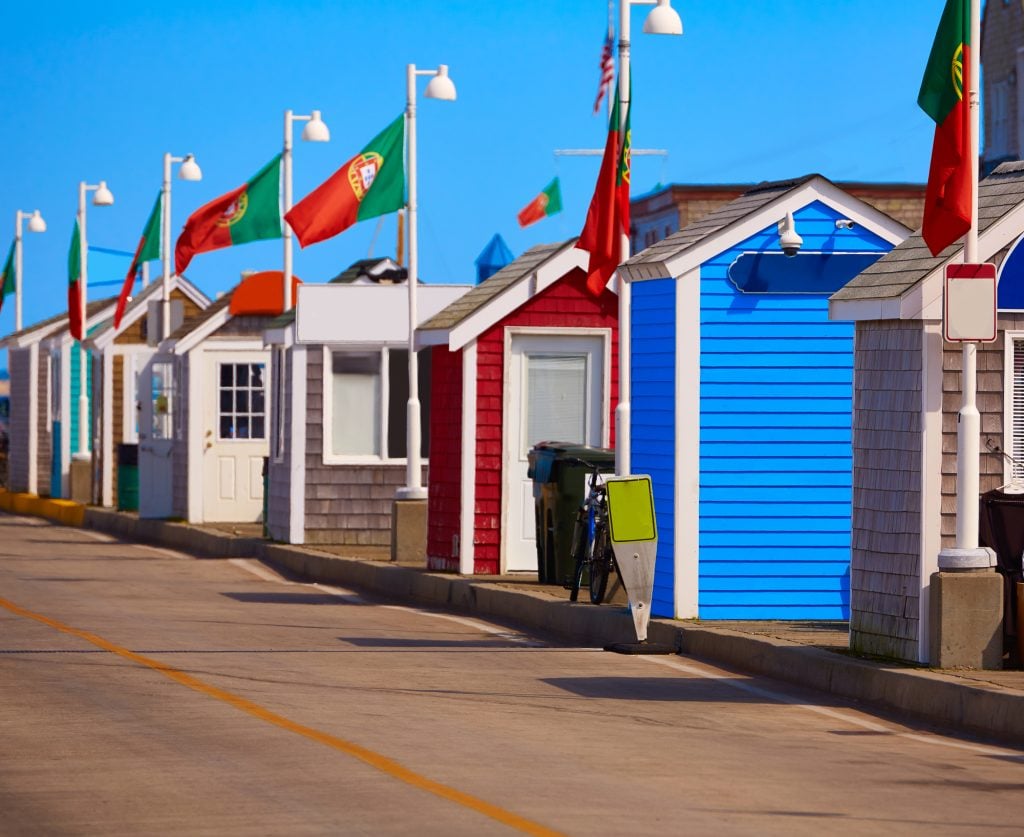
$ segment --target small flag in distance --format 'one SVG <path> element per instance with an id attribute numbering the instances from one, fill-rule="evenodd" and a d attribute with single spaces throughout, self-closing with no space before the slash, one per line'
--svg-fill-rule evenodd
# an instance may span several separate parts
<path id="1" fill-rule="evenodd" d="M 559 178 L 556 176 L 530 203 L 519 212 L 517 217 L 520 227 L 524 228 L 545 218 L 562 211 L 562 201 Z"/>

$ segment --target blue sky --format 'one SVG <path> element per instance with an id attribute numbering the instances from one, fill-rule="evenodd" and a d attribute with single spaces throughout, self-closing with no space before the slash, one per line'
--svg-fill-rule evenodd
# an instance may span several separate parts
<path id="1" fill-rule="evenodd" d="M 474 259 L 495 232 L 503 234 L 514 252 L 579 233 L 598 168 L 599 158 L 554 158 L 553 149 L 603 146 L 604 118 L 591 115 L 607 13 L 607 0 L 520 0 L 516 2 L 377 0 L 372 2 L 281 0 L 155 3 L 109 0 L 99 3 L 8 4 L 0 74 L 3 189 L 0 193 L 0 248 L 7 252 L 16 209 L 42 209 L 50 230 L 25 240 L 25 323 L 59 312 L 65 303 L 67 249 L 81 180 L 106 180 L 117 198 L 114 208 L 88 210 L 90 244 L 133 251 L 160 184 L 163 153 L 195 153 L 205 175 L 201 184 L 174 180 L 174 237 L 191 210 L 245 181 L 281 148 L 283 111 L 321 109 L 333 135 L 329 144 L 295 143 L 295 199 L 309 192 L 405 108 L 405 63 L 428 67 L 446 62 L 459 92 L 456 103 L 443 103 L 419 97 L 420 274 L 429 282 L 471 282 Z M 916 106 L 916 95 L 943 2 L 937 0 L 675 0 L 686 30 L 680 38 L 641 35 L 646 8 L 633 9 L 633 148 L 667 148 L 668 160 L 634 157 L 633 194 L 646 192 L 659 182 L 748 182 L 819 172 L 835 180 L 914 181 L 926 179 L 933 126 Z M 306 281 L 324 281 L 366 254 L 389 255 L 395 250 L 395 221 L 363 223 L 334 239 L 295 253 L 295 273 Z M 281 243 L 264 242 L 196 256 L 187 274 L 211 295 L 234 285 L 243 269 L 280 269 Z M 514 216 L 556 173 L 563 179 L 564 213 L 522 231 Z M 89 264 L 92 281 L 121 278 L 128 260 L 98 257 Z M 13 303 L 0 312 L 0 334 L 13 329 Z"/>

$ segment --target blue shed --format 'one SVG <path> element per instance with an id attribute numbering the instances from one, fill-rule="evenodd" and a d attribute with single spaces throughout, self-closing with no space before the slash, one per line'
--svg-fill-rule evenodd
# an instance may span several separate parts
<path id="1" fill-rule="evenodd" d="M 631 471 L 652 475 L 659 532 L 653 611 L 656 616 L 711 619 L 848 619 L 851 532 L 854 324 L 828 320 L 828 297 L 910 235 L 903 225 L 817 174 L 796 180 L 762 184 L 630 259 L 619 271 L 631 285 Z M 801 239 L 795 256 L 782 251 L 783 233 L 789 251 Z"/>

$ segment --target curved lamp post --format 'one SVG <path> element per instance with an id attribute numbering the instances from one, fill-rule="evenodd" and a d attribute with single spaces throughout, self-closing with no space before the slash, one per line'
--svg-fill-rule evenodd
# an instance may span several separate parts
<path id="1" fill-rule="evenodd" d="M 616 474 L 625 475 L 631 473 L 631 389 L 630 350 L 631 328 L 630 318 L 631 304 L 631 285 L 619 276 L 619 397 L 615 415 L 616 431 Z M 643 26 L 644 34 L 680 35 L 684 32 L 681 19 L 668 0 L 619 0 L 619 74 L 620 124 L 625 124 L 630 104 L 630 11 L 633 5 L 654 5 Z M 630 241 L 628 231 L 623 233 L 621 256 L 623 263 L 630 256 Z"/>
<path id="2" fill-rule="evenodd" d="M 406 115 L 408 164 L 407 173 L 407 201 L 406 214 L 408 225 L 408 386 L 406 450 L 407 466 L 406 486 L 397 491 L 398 499 L 424 499 L 428 493 L 422 485 L 420 406 L 418 394 L 418 364 L 415 349 L 415 330 L 417 326 L 417 295 L 418 273 L 416 116 L 416 76 L 432 76 L 425 90 L 424 97 L 453 102 L 456 98 L 456 87 L 448 75 L 448 66 L 443 64 L 435 70 L 420 70 L 413 64 L 407 64 L 407 106 Z"/>
<path id="3" fill-rule="evenodd" d="M 22 253 L 23 221 L 27 219 L 29 232 L 40 233 L 47 231 L 46 223 L 38 209 L 31 212 L 16 210 L 15 233 L 15 331 L 21 331 L 23 324 L 22 311 L 23 257 Z"/>
<path id="4" fill-rule="evenodd" d="M 171 175 L 173 163 L 180 163 L 179 179 L 196 182 L 202 180 L 202 173 L 192 153 L 181 157 L 177 157 L 165 152 L 163 161 L 162 202 L 162 224 L 161 249 L 162 283 L 161 338 L 165 339 L 170 336 L 171 317 L 170 312 L 171 240 L 172 229 L 171 222 Z"/>
<path id="5" fill-rule="evenodd" d="M 290 109 L 284 112 L 284 143 L 282 155 L 283 207 L 282 218 L 292 207 L 292 135 L 294 122 L 298 121 L 307 122 L 300 137 L 303 141 L 314 142 L 329 142 L 331 133 L 321 117 L 321 111 L 313 110 L 310 115 L 297 115 Z M 287 222 L 283 222 L 282 238 L 284 251 L 283 266 L 283 310 L 287 311 L 293 307 L 292 290 L 293 259 L 292 242 L 292 230 Z"/>

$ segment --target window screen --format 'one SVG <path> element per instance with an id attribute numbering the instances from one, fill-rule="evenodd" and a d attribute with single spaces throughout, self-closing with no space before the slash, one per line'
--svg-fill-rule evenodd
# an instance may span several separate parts
<path id="1" fill-rule="evenodd" d="M 1011 424 L 1010 429 L 1012 436 L 1010 444 L 1010 453 L 1013 458 L 1012 472 L 1014 478 L 1024 478 L 1024 339 L 1013 339 L 1013 364 Z M 1012 389 L 1008 385 L 1007 390 Z"/>
<path id="2" fill-rule="evenodd" d="M 549 440 L 582 443 L 586 440 L 586 402 L 587 355 L 560 355 L 530 354 L 526 356 L 527 372 L 527 438 L 523 440 L 523 453 L 539 441 Z"/>
<path id="3" fill-rule="evenodd" d="M 334 352 L 331 356 L 331 421 L 330 436 L 331 452 L 336 455 L 381 455 L 381 353 Z"/>

